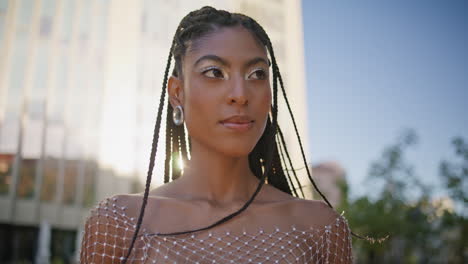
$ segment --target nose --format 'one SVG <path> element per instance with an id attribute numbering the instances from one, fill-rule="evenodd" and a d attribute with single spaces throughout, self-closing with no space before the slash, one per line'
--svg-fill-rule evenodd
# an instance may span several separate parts
<path id="1" fill-rule="evenodd" d="M 232 84 L 230 88 L 229 94 L 227 99 L 229 104 L 247 105 L 249 100 L 248 99 L 248 93 L 245 81 L 243 78 L 232 78 Z"/>

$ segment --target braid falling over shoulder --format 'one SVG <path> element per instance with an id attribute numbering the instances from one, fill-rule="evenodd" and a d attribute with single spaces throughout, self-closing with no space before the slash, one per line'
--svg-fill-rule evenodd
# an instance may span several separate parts
<path id="1" fill-rule="evenodd" d="M 140 212 L 137 223 L 135 232 L 127 254 L 123 262 L 126 263 L 130 255 L 133 248 L 140 229 L 144 214 L 147 202 L 152 177 L 152 173 L 154 166 L 155 157 L 157 150 L 159 138 L 159 133 L 161 125 L 161 120 L 164 103 L 165 99 L 166 91 L 166 87 L 170 65 L 171 65 L 172 53 L 170 53 L 167 60 L 167 64 L 164 76 L 163 83 L 163 88 L 161 92 L 160 101 L 157 117 L 155 125 L 153 138 L 151 151 L 150 158 L 149 168 L 145 188 L 144 195 Z"/>
<path id="2" fill-rule="evenodd" d="M 160 100 L 154 132 L 149 165 L 143 200 L 134 235 L 129 250 L 123 263 L 127 262 L 138 235 L 143 219 L 149 193 L 157 148 L 164 104 L 167 108 L 166 114 L 166 127 L 164 183 L 177 179 L 182 173 L 176 161 L 181 160 L 185 162 L 190 154 L 190 137 L 187 144 L 184 126 L 175 126 L 172 121 L 172 110 L 169 103 L 165 99 L 168 78 L 172 57 L 175 62 L 172 75 L 180 78 L 183 74 L 181 65 L 188 46 L 193 41 L 220 28 L 240 25 L 250 31 L 257 40 L 265 46 L 270 56 L 273 76 L 272 77 L 273 103 L 264 133 L 257 144 L 249 155 L 249 165 L 253 173 L 260 179 L 259 184 L 249 200 L 238 210 L 208 226 L 197 229 L 156 235 L 163 236 L 168 236 L 191 233 L 208 229 L 230 220 L 245 210 L 253 201 L 266 181 L 280 190 L 298 196 L 298 189 L 304 198 L 304 193 L 292 165 L 291 159 L 282 133 L 277 122 L 278 108 L 278 82 L 281 87 L 282 94 L 285 100 L 288 111 L 291 117 L 309 179 L 314 187 L 330 207 L 334 208 L 318 188 L 310 173 L 297 127 L 286 93 L 271 41 L 264 29 L 253 19 L 242 14 L 233 13 L 208 7 L 203 7 L 190 13 L 182 19 L 176 31 L 168 58 L 164 75 Z M 293 180 L 288 170 L 284 170 L 289 165 Z M 279 143 L 275 140 L 278 135 Z M 361 237 L 353 233 L 354 236 Z"/>

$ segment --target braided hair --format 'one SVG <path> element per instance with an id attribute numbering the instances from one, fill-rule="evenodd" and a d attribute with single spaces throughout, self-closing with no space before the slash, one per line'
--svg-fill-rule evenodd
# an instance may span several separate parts
<path id="1" fill-rule="evenodd" d="M 233 218 L 245 210 L 253 201 L 265 182 L 284 192 L 299 197 L 298 190 L 303 198 L 304 196 L 303 189 L 293 168 L 290 156 L 288 152 L 283 134 L 277 122 L 278 105 L 277 98 L 279 84 L 290 115 L 292 119 L 307 174 L 314 188 L 328 205 L 333 208 L 331 204 L 319 189 L 311 176 L 307 163 L 295 120 L 286 94 L 283 82 L 270 38 L 260 24 L 246 15 L 219 10 L 206 6 L 198 10 L 192 11 L 182 19 L 175 33 L 168 58 L 164 75 L 160 100 L 154 131 L 148 171 L 143 200 L 134 235 L 128 251 L 123 263 L 127 262 L 136 241 L 142 222 L 147 202 L 158 143 L 164 104 L 167 108 L 166 123 L 166 139 L 164 177 L 164 184 L 181 176 L 182 170 L 177 164 L 178 160 L 187 161 L 191 148 L 190 139 L 186 137 L 184 126 L 177 126 L 173 124 L 172 119 L 173 110 L 168 101 L 165 100 L 167 81 L 172 59 L 176 62 L 172 72 L 173 76 L 178 77 L 182 76 L 182 60 L 191 41 L 196 40 L 223 27 L 241 26 L 248 30 L 267 50 L 270 56 L 273 76 L 273 102 L 264 132 L 248 157 L 250 170 L 260 181 L 255 191 L 247 202 L 238 210 L 208 226 L 193 230 L 169 233 L 160 233 L 156 235 L 165 236 L 185 234 L 209 229 Z M 289 166 L 291 170 L 282 169 Z M 354 236 L 361 237 L 352 233 Z"/>

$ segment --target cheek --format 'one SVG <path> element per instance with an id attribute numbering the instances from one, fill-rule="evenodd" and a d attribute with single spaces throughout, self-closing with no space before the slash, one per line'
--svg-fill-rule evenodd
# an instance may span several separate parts
<path id="1" fill-rule="evenodd" d="M 187 128 L 191 130 L 197 130 L 204 126 L 214 123 L 216 120 L 216 110 L 215 108 L 217 100 L 218 100 L 214 94 L 207 93 L 203 86 L 193 84 L 188 91 L 185 91 L 184 104 L 185 116 L 186 120 Z"/>
<path id="2" fill-rule="evenodd" d="M 266 89 L 259 97 L 260 98 L 260 102 L 259 102 L 262 107 L 262 110 L 267 112 L 267 114 L 270 110 L 272 102 L 272 96 L 271 91 L 270 89 Z"/>
<path id="3" fill-rule="evenodd" d="M 269 88 L 266 96 L 265 97 L 265 101 L 267 102 L 264 102 L 268 105 L 269 109 L 272 103 L 272 96 L 271 91 Z"/>

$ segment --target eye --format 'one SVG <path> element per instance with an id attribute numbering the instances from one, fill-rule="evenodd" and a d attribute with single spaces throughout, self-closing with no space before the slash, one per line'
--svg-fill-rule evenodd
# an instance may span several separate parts
<path id="1" fill-rule="evenodd" d="M 204 76 L 211 78 L 219 78 L 223 79 L 224 78 L 224 74 L 222 70 L 216 67 L 210 67 L 202 72 Z"/>
<path id="2" fill-rule="evenodd" d="M 267 74 L 265 70 L 261 69 L 256 69 L 247 77 L 250 79 L 259 80 L 263 80 L 267 78 Z"/>

